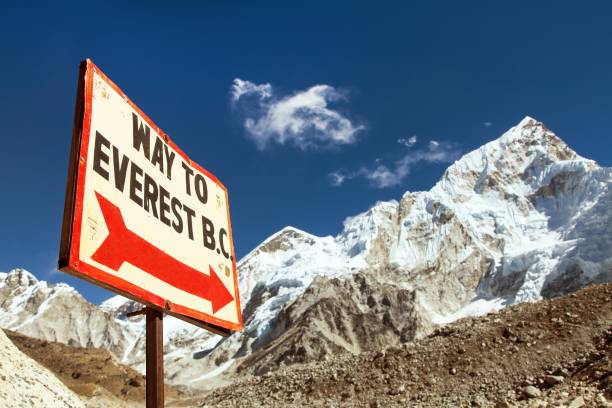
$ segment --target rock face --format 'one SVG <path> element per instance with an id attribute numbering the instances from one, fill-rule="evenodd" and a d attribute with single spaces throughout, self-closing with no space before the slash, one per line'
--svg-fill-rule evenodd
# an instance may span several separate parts
<path id="1" fill-rule="evenodd" d="M 51 284 L 37 279 L 29 272 L 22 269 L 16 269 L 8 273 L 0 274 L 0 327 L 16 331 L 31 337 L 83 347 L 102 347 L 111 351 L 121 358 L 130 348 L 137 334 L 130 325 L 124 324 L 109 313 L 88 302 L 73 288 L 64 284 Z"/>
<path id="2" fill-rule="evenodd" d="M 416 292 L 385 283 L 381 284 L 365 273 L 358 273 L 346 278 L 318 278 L 292 303 L 282 309 L 268 331 L 252 343 L 251 352 L 240 365 L 239 369 L 261 374 L 283 365 L 326 359 L 336 354 L 347 351 L 355 353 L 397 345 L 412 340 L 418 331 L 430 326 L 421 319 L 423 315 L 415 298 Z"/>
<path id="3" fill-rule="evenodd" d="M 398 201 L 380 202 L 362 214 L 347 218 L 338 236 L 318 237 L 288 226 L 263 242 L 237 264 L 245 331 L 225 339 L 167 317 L 165 330 L 167 379 L 171 382 L 201 387 L 224 372 L 264 373 L 284 364 L 325 359 L 340 352 L 359 352 L 402 343 L 429 334 L 434 327 L 468 315 L 481 314 L 516 303 L 558 296 L 592 283 L 612 282 L 612 171 L 578 155 L 544 125 L 528 116 L 500 137 L 455 161 L 430 191 L 408 192 Z M 45 328 L 50 319 L 44 315 L 44 294 L 57 289 L 44 289 L 41 300 L 29 300 L 36 291 L 14 288 L 6 292 L 8 277 L 0 278 L 0 308 L 7 311 L 19 303 L 20 317 L 15 321 L 0 312 L 0 324 L 36 337 L 82 344 L 89 342 L 116 350 L 122 360 L 142 369 L 144 344 L 142 318 L 128 323 L 124 313 L 137 306 L 122 297 L 111 298 L 89 316 L 74 316 L 65 324 L 77 326 L 103 320 L 107 335 L 97 334 L 90 324 L 59 334 Z"/>
<path id="4" fill-rule="evenodd" d="M 0 406 L 10 408 L 31 407 L 84 408 L 83 402 L 74 394 L 56 377 L 49 371 L 21 352 L 7 337 L 0 329 Z"/>

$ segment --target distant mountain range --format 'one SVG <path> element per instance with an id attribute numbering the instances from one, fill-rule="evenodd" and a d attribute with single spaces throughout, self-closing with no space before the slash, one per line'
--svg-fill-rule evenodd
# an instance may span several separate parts
<path id="1" fill-rule="evenodd" d="M 430 191 L 406 192 L 400 201 L 378 202 L 366 212 L 346 219 L 343 230 L 336 236 L 318 237 L 288 226 L 270 237 L 238 262 L 238 272 L 245 327 L 244 331 L 224 339 L 172 318 L 165 318 L 166 377 L 171 383 L 202 387 L 221 383 L 236 372 L 261 374 L 287 364 L 323 359 L 340 352 L 358 352 L 403 343 L 430 333 L 436 325 L 447 323 L 467 315 L 483 314 L 515 303 L 562 295 L 589 284 L 612 281 L 612 170 L 580 156 L 541 123 L 528 116 L 497 139 L 463 156 L 449 167 Z M 50 285 L 22 269 L 0 274 L 0 326 L 37 338 L 84 346 L 106 347 L 135 368 L 144 370 L 144 318 L 128 320 L 125 313 L 139 306 L 118 295 L 97 306 L 86 301 L 76 290 L 64 284 Z"/>

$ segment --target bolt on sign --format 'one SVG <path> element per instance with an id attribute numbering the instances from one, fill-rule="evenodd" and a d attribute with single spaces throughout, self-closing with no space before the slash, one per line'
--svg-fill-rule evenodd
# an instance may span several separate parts
<path id="1" fill-rule="evenodd" d="M 214 175 L 194 162 L 182 151 L 89 59 L 81 64 L 59 260 L 59 269 L 145 304 L 163 309 L 167 313 L 218 333 L 228 335 L 231 330 L 242 330 L 242 324 L 227 189 Z"/>

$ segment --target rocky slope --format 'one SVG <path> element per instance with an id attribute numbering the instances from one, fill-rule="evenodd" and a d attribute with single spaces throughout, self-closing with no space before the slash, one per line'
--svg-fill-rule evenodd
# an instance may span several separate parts
<path id="1" fill-rule="evenodd" d="M 105 349 L 100 348 L 68 346 L 62 343 L 39 340 L 13 332 L 5 331 L 8 337 L 20 351 L 40 364 L 51 372 L 75 394 L 82 400 L 87 408 L 126 407 L 142 407 L 145 400 L 145 380 L 144 376 L 131 368 L 120 363 L 112 353 Z M 170 404 L 178 399 L 185 399 L 185 394 L 173 387 L 165 386 L 165 400 Z M 51 405 L 32 405 L 36 406 L 53 406 Z"/>
<path id="2" fill-rule="evenodd" d="M 28 407 L 85 408 L 81 400 L 50 372 L 36 362 L 19 351 L 0 329 L 0 406 L 8 408 Z"/>
<path id="3" fill-rule="evenodd" d="M 346 354 L 330 357 L 325 361 L 282 368 L 276 372 L 240 381 L 190 401 L 192 406 L 234 407 L 264 406 L 271 407 L 310 406 L 375 407 L 548 407 L 612 407 L 612 284 L 589 287 L 566 297 L 516 305 L 499 312 L 476 318 L 466 318 L 438 329 L 424 339 L 389 348 L 357 355 Z"/>
<path id="4" fill-rule="evenodd" d="M 431 191 L 407 192 L 400 201 L 380 202 L 364 213 L 347 218 L 338 236 L 318 237 L 288 226 L 272 236 L 238 262 L 238 272 L 245 331 L 224 339 L 168 317 L 165 327 L 167 377 L 170 382 L 195 386 L 217 385 L 234 372 L 263 373 L 285 364 L 325 359 L 340 352 L 362 352 L 421 338 L 438 326 L 464 316 L 484 313 L 516 303 L 562 295 L 589 284 L 612 281 L 612 171 L 578 155 L 544 125 L 528 117 L 499 138 L 466 155 L 449 167 Z M 84 300 L 70 288 L 31 282 L 31 277 L 15 272 L 0 277 L 0 325 L 40 338 L 82 345 L 104 346 L 112 350 L 123 360 L 142 370 L 144 345 L 142 319 L 127 321 L 125 312 L 138 306 L 122 297 L 111 298 L 98 309 L 90 304 L 86 314 L 75 316 L 58 298 L 71 295 L 71 302 Z M 59 323 L 49 319 L 59 311 L 68 316 Z"/>

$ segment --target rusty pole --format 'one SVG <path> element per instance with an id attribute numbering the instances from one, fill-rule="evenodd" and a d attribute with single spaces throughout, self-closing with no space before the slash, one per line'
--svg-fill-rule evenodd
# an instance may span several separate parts
<path id="1" fill-rule="evenodd" d="M 163 365 L 163 312 L 157 309 L 146 307 L 146 408 L 164 408 L 164 388 Z"/>

